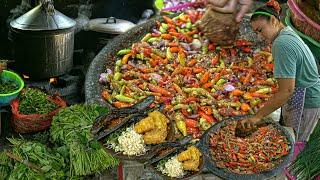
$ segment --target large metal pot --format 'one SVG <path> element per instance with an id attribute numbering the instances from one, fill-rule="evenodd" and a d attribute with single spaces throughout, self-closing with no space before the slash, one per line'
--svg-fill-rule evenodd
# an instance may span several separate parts
<path id="1" fill-rule="evenodd" d="M 74 32 L 76 22 L 54 9 L 53 4 L 51 0 L 43 0 L 40 5 L 37 6 L 25 14 L 10 23 L 11 27 L 9 37 L 13 44 L 13 52 L 15 60 L 14 67 L 20 72 L 35 80 L 44 79 L 65 74 L 73 65 Z"/>

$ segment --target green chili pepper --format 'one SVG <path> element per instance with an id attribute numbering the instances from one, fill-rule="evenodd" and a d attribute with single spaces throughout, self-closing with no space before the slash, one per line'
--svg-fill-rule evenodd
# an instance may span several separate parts
<path id="1" fill-rule="evenodd" d="M 173 109 L 174 110 L 181 109 L 185 109 L 189 108 L 189 106 L 185 104 L 178 104 L 174 106 Z"/>
<path id="2" fill-rule="evenodd" d="M 162 23 L 161 26 L 164 30 L 167 30 L 169 28 L 168 24 L 164 23 Z"/>
<path id="3" fill-rule="evenodd" d="M 211 127 L 211 124 L 207 122 L 207 120 L 203 118 L 200 118 L 199 122 L 201 129 L 205 131 Z"/>
<path id="4" fill-rule="evenodd" d="M 208 45 L 203 45 L 202 48 L 202 54 L 207 54 L 208 50 Z"/>
<path id="5" fill-rule="evenodd" d="M 218 80 L 216 84 L 217 85 L 224 85 L 222 84 L 226 83 L 226 80 L 222 78 Z"/>
<path id="6" fill-rule="evenodd" d="M 186 65 L 186 61 L 184 56 L 183 55 L 179 53 L 178 56 L 178 60 L 180 64 L 180 65 L 185 66 Z"/>
<path id="7" fill-rule="evenodd" d="M 147 33 L 142 39 L 141 42 L 145 42 L 149 40 L 152 36 L 151 33 Z"/>
<path id="8" fill-rule="evenodd" d="M 192 24 L 189 20 L 186 24 L 186 28 L 189 29 L 191 29 L 192 28 Z"/>
<path id="9" fill-rule="evenodd" d="M 138 59 L 143 60 L 144 60 L 144 54 L 142 53 L 138 54 L 137 53 L 135 57 Z"/>
<path id="10" fill-rule="evenodd" d="M 162 58 L 166 58 L 166 53 L 162 52 L 161 50 L 157 49 L 153 48 L 155 49 L 152 49 L 152 52 L 157 55 L 161 57 Z"/>
<path id="11" fill-rule="evenodd" d="M 179 130 L 182 134 L 184 136 L 188 135 L 187 134 L 187 132 L 186 123 L 183 121 L 176 121 L 176 125 Z"/>
<path id="12" fill-rule="evenodd" d="M 161 26 L 160 25 L 159 31 L 164 34 L 165 32 L 166 34 L 166 30 Z"/>
<path id="13" fill-rule="evenodd" d="M 220 63 L 219 68 L 225 69 L 223 68 L 225 68 L 225 64 L 223 58 L 220 58 L 220 62 L 219 60 Z"/>
<path id="14" fill-rule="evenodd" d="M 271 84 L 272 85 L 274 85 L 276 81 L 277 80 L 273 78 L 269 78 L 265 81 Z"/>
<path id="15" fill-rule="evenodd" d="M 168 60 L 172 60 L 173 58 L 173 54 L 171 52 L 169 46 L 166 50 L 166 57 Z"/>
<path id="16" fill-rule="evenodd" d="M 187 93 L 191 93 L 200 94 L 205 96 L 210 99 L 214 99 L 213 98 L 210 93 L 206 90 L 202 88 L 183 88 L 183 91 Z"/>
<path id="17" fill-rule="evenodd" d="M 250 57 L 248 57 L 247 60 L 248 62 L 248 66 L 252 66 L 253 64 L 253 59 Z"/>
<path id="18" fill-rule="evenodd" d="M 121 60 L 117 60 L 115 64 L 117 66 L 121 66 L 122 65 L 122 61 Z"/>
<path id="19" fill-rule="evenodd" d="M 268 87 L 269 88 L 263 88 L 256 91 L 256 93 L 266 94 L 272 92 L 272 89 Z"/>
<path id="20" fill-rule="evenodd" d="M 123 102 L 132 103 L 136 100 L 135 99 L 128 97 L 124 95 L 118 94 L 120 95 L 116 95 L 115 98 L 120 101 Z"/>
<path id="21" fill-rule="evenodd" d="M 160 41 L 160 38 L 158 37 L 153 37 L 147 40 L 149 41 L 147 42 L 151 43 L 155 42 Z"/>
<path id="22" fill-rule="evenodd" d="M 257 106 L 260 102 L 261 104 L 261 100 L 258 98 L 254 98 L 256 99 L 251 99 L 250 102 L 251 107 Z"/>
<path id="23" fill-rule="evenodd" d="M 114 75 L 114 80 L 117 81 L 121 80 L 122 78 L 122 73 L 118 72 L 117 71 Z"/>
<path id="24" fill-rule="evenodd" d="M 119 51 L 118 51 L 117 55 L 125 55 L 131 52 L 131 49 L 123 49 Z"/>

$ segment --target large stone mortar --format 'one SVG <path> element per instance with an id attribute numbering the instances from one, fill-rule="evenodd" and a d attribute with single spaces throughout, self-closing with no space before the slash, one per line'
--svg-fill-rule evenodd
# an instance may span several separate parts
<path id="1" fill-rule="evenodd" d="M 116 53 L 120 50 L 126 48 L 131 47 L 132 43 L 139 41 L 146 33 L 150 32 L 155 25 L 156 21 L 163 19 L 159 17 L 160 18 L 152 19 L 140 25 L 135 27 L 126 33 L 116 37 L 105 46 L 93 60 L 89 68 L 86 76 L 85 87 L 85 97 L 86 103 L 97 103 L 103 105 L 107 104 L 101 97 L 101 93 L 104 87 L 100 85 L 98 81 L 99 79 L 99 75 L 104 72 L 108 68 L 113 69 L 116 60 Z M 250 18 L 246 17 L 241 24 L 240 29 L 239 37 L 247 39 L 252 41 L 256 41 L 256 46 L 260 46 L 263 45 L 259 42 L 257 42 L 257 35 L 251 31 L 249 19 Z"/>

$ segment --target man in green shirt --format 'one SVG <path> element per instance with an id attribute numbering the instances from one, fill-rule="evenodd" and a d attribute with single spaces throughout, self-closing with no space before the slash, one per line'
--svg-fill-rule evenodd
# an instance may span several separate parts
<path id="1" fill-rule="evenodd" d="M 280 8 L 274 3 L 269 4 L 271 5 L 264 6 L 256 10 L 251 17 L 251 24 L 253 29 L 267 41 L 273 43 L 272 48 L 272 54 L 274 58 L 274 75 L 278 82 L 279 90 L 273 97 L 269 99 L 265 106 L 263 107 L 252 117 L 241 121 L 241 128 L 251 128 L 264 117 L 271 113 L 282 106 L 283 114 L 283 118 L 286 125 L 291 127 L 295 130 L 297 141 L 307 141 L 314 128 L 318 121 L 320 113 L 320 80 L 315 59 L 312 53 L 308 47 L 298 35 L 289 27 L 285 27 L 279 19 Z"/>

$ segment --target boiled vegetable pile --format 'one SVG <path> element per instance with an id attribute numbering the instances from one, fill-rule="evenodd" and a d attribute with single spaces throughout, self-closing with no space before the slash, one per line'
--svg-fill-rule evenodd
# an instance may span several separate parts
<path id="1" fill-rule="evenodd" d="M 119 51 L 117 55 L 118 59 L 113 70 L 109 69 L 104 73 L 100 75 L 100 82 L 106 85 L 102 95 L 105 100 L 117 107 L 126 107 L 149 95 L 156 95 L 156 103 L 166 103 L 166 115 L 175 120 L 179 135 L 192 134 L 195 138 L 199 138 L 203 132 L 215 123 L 226 117 L 254 114 L 277 89 L 277 84 L 273 76 L 273 60 L 268 48 L 264 50 L 254 48 L 253 43 L 240 39 L 229 46 L 219 46 L 213 42 L 209 42 L 196 27 L 196 23 L 202 16 L 202 12 L 192 11 L 172 18 L 164 16 L 164 22 L 157 22 L 156 27 L 142 38 L 140 42 L 134 43 L 130 48 Z"/>
<path id="2" fill-rule="evenodd" d="M 271 125 L 261 127 L 255 132 L 252 135 L 245 138 L 240 138 L 235 136 L 235 130 L 237 122 L 234 121 L 221 128 L 218 132 L 211 134 L 210 142 L 211 148 L 212 156 L 217 166 L 221 168 L 225 168 L 232 172 L 240 174 L 252 174 L 259 173 L 270 170 L 278 166 L 282 162 L 282 157 L 288 155 L 290 150 L 290 144 L 285 136 L 282 135 L 276 128 Z"/>

